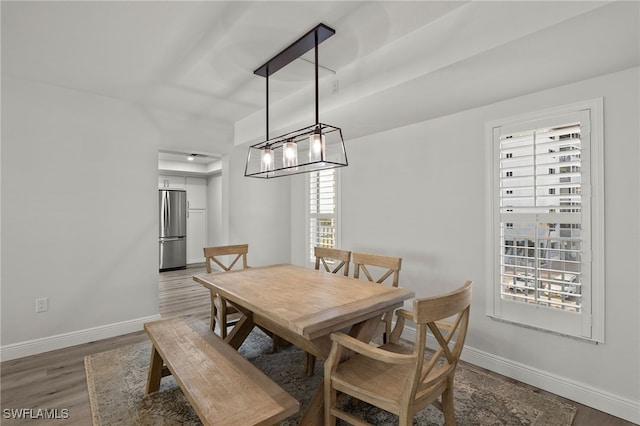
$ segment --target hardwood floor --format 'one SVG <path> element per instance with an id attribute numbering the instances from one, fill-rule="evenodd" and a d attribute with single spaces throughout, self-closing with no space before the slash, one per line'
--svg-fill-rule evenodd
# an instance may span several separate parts
<path id="1" fill-rule="evenodd" d="M 147 340 L 146 334 L 141 331 L 134 333 L 1 363 L 0 368 L 0 390 L 2 415 L 0 422 L 4 425 L 38 424 L 67 425 L 91 425 L 91 416 L 84 367 L 84 356 Z M 190 314 L 208 323 L 210 315 L 210 293 L 191 279 L 192 275 L 204 272 L 204 266 L 189 268 L 185 270 L 160 273 L 159 287 L 160 291 L 159 308 L 162 317 Z M 573 424 L 579 426 L 630 426 L 634 424 L 573 402 L 579 408 Z M 37 409 L 57 410 L 58 417 L 69 417 L 57 420 L 11 419 L 7 418 L 11 410 L 34 409 L 31 413 L 35 417 L 38 413 Z"/>

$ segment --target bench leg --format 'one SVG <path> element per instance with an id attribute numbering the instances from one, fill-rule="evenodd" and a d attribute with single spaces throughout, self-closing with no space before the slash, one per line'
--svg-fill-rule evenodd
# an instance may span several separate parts
<path id="1" fill-rule="evenodd" d="M 149 369 L 146 390 L 146 395 L 155 392 L 159 390 L 161 380 L 163 376 L 163 360 L 159 353 L 153 345 L 152 349 Z"/>
<path id="2" fill-rule="evenodd" d="M 312 426 L 314 425 L 319 426 L 324 424 L 324 380 L 322 379 L 319 386 L 308 405 L 304 414 L 299 423 L 300 426 Z"/>

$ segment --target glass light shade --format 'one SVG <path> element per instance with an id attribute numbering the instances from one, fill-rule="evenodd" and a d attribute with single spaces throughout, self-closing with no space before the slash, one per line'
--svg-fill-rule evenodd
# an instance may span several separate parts
<path id="1" fill-rule="evenodd" d="M 245 176 L 260 178 L 271 178 L 347 166 L 348 164 L 341 129 L 324 123 L 320 123 L 290 132 L 283 135 L 249 146 L 245 171 Z"/>
<path id="2" fill-rule="evenodd" d="M 297 143 L 291 139 L 283 143 L 283 167 L 285 168 L 292 167 L 296 167 L 298 164 L 298 154 Z"/>
<path id="3" fill-rule="evenodd" d="M 270 147 L 266 147 L 261 150 L 261 171 L 266 172 L 273 171 L 274 167 L 274 152 Z"/>
<path id="4" fill-rule="evenodd" d="M 325 137 L 319 130 L 313 132 L 309 138 L 309 162 L 317 162 L 325 160 L 325 154 L 326 150 Z"/>

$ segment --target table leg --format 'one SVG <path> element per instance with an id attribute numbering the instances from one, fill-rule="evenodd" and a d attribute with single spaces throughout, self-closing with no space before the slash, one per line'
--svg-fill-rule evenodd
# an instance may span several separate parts
<path id="1" fill-rule="evenodd" d="M 323 379 L 313 396 L 300 421 L 299 426 L 322 426 L 324 423 L 324 379 Z"/>
<path id="2" fill-rule="evenodd" d="M 366 342 L 370 342 L 379 326 L 380 322 L 380 317 L 376 317 L 353 325 L 350 330 L 348 334 L 353 337 Z"/>
<path id="3" fill-rule="evenodd" d="M 224 340 L 232 347 L 237 350 L 248 336 L 251 332 L 255 326 L 255 324 L 251 318 L 247 315 L 243 315 L 239 321 L 235 325 L 231 331 Z"/>

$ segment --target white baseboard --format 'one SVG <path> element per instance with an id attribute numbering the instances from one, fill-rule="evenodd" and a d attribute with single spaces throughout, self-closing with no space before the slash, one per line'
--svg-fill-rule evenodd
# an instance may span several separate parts
<path id="1" fill-rule="evenodd" d="M 623 419 L 640 425 L 640 401 L 636 401 L 613 394 L 576 381 L 541 370 L 465 345 L 461 358 L 464 361 L 552 393 Z M 402 337 L 410 341 L 415 341 L 415 330 L 406 326 Z"/>
<path id="2" fill-rule="evenodd" d="M 461 359 L 470 363 L 566 398 L 634 423 L 640 424 L 640 402 L 631 400 L 564 377 L 541 370 L 487 353 L 465 345 Z"/>
<path id="3" fill-rule="evenodd" d="M 0 347 L 0 361 L 6 361 L 42 353 L 117 336 L 142 330 L 144 323 L 160 319 L 160 314 L 150 316 L 92 328 L 26 341 L 7 345 Z"/>

